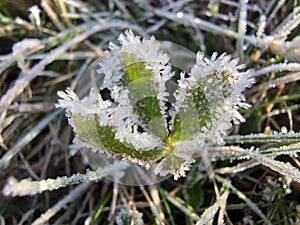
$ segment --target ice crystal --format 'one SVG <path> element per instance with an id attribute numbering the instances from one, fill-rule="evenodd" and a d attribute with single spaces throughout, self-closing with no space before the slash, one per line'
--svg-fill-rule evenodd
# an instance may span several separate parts
<path id="1" fill-rule="evenodd" d="M 41 24 L 41 20 L 40 15 L 41 11 L 37 5 L 35 5 L 31 7 L 30 6 L 29 11 L 30 13 L 29 18 L 32 24 L 36 24 L 38 26 L 42 25 Z"/>
<path id="2" fill-rule="evenodd" d="M 174 179 L 184 176 L 191 164 L 195 161 L 192 156 L 195 151 L 200 151 L 209 144 L 222 144 L 227 131 L 232 125 L 245 121 L 238 111 L 239 107 L 248 107 L 241 92 L 254 82 L 249 71 L 245 72 L 239 72 L 245 67 L 238 64 L 238 59 L 231 59 L 230 55 L 224 54 L 218 57 L 216 53 L 209 59 L 199 52 L 195 64 L 189 74 L 183 71 L 177 79 L 169 62 L 170 56 L 160 50 L 160 43 L 153 38 L 147 39 L 142 39 L 131 32 L 127 31 L 119 37 L 120 45 L 110 43 L 110 48 L 101 60 L 97 71 L 102 80 L 98 90 L 92 88 L 89 95 L 81 99 L 69 88 L 64 92 L 58 91 L 60 99 L 56 107 L 66 108 L 68 118 L 76 134 L 75 140 L 78 145 L 134 162 L 144 166 L 153 166 L 155 173 L 163 176 L 169 174 L 174 175 Z M 174 92 L 169 91 L 168 86 L 171 82 L 175 88 Z M 108 92 L 108 97 L 103 95 L 103 91 Z"/>
<path id="3" fill-rule="evenodd" d="M 290 185 L 291 181 L 290 179 L 284 179 L 281 177 L 277 178 L 273 177 L 268 177 L 267 179 L 267 183 L 262 192 L 262 194 L 263 192 L 262 199 L 268 202 L 275 202 L 273 201 L 277 198 L 279 199 L 284 198 L 284 196 L 291 193 Z"/>

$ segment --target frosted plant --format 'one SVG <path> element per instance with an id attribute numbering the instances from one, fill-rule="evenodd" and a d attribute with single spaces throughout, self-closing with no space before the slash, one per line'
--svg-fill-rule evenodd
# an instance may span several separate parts
<path id="1" fill-rule="evenodd" d="M 121 209 L 119 213 L 118 213 L 116 217 L 116 221 L 117 225 L 140 225 L 144 224 L 144 222 L 142 218 L 143 214 L 137 211 L 134 211 L 130 209 Z"/>
<path id="2" fill-rule="evenodd" d="M 209 60 L 199 51 L 196 61 L 190 72 L 181 72 L 180 76 L 176 76 L 169 62 L 170 56 L 160 51 L 160 43 L 153 38 L 147 39 L 142 39 L 128 30 L 119 37 L 120 45 L 112 44 L 99 63 L 98 75 L 102 80 L 98 89 L 92 88 L 88 96 L 81 99 L 69 88 L 64 92 L 58 91 L 60 99 L 57 107 L 66 108 L 66 114 L 76 134 L 75 141 L 79 146 L 89 148 L 96 152 L 102 153 L 136 163 L 147 168 L 152 167 L 155 173 L 164 176 L 168 174 L 174 175 L 174 180 L 184 175 L 194 161 L 193 155 L 194 151 L 202 151 L 207 145 L 222 144 L 227 130 L 232 126 L 232 122 L 236 124 L 245 121 L 238 111 L 239 107 L 248 107 L 241 92 L 253 83 L 250 72 L 240 72 L 244 65 L 238 65 L 238 61 L 223 53 L 219 58 L 215 52 Z M 171 91 L 171 85 L 176 91 Z"/>

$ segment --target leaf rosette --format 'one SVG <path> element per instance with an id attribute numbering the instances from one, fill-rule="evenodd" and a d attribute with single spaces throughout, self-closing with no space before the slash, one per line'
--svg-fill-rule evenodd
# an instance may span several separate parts
<path id="1" fill-rule="evenodd" d="M 105 153 L 109 156 L 117 157 L 147 167 L 154 167 L 154 173 L 163 176 L 169 174 L 174 175 L 174 180 L 184 175 L 194 161 L 193 153 L 202 150 L 205 146 L 215 144 L 222 144 L 224 136 L 233 123 L 243 122 L 243 118 L 238 111 L 239 107 L 248 107 L 241 92 L 253 83 L 250 72 L 239 72 L 244 66 L 238 65 L 238 61 L 225 54 L 218 57 L 215 53 L 209 60 L 201 53 L 197 54 L 196 64 L 192 68 L 190 72 L 181 72 L 179 76 L 175 74 L 170 63 L 170 56 L 161 50 L 161 43 L 152 38 L 148 39 L 142 39 L 131 32 L 127 31 L 119 37 L 120 45 L 110 45 L 110 50 L 100 59 L 98 73 L 101 78 L 99 87 L 91 88 L 89 94 L 81 99 L 69 88 L 64 92 L 59 90 L 58 94 L 60 98 L 58 107 L 66 108 L 67 116 L 76 134 L 75 143 L 82 147 L 86 147 L 100 154 Z"/>

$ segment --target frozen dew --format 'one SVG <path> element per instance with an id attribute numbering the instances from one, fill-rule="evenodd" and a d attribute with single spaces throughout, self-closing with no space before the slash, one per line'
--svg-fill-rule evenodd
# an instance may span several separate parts
<path id="1" fill-rule="evenodd" d="M 182 19 L 184 15 L 183 12 L 177 12 L 176 16 L 178 17 L 176 18 Z"/>
<path id="2" fill-rule="evenodd" d="M 286 127 L 284 126 L 282 127 L 281 128 L 281 133 L 286 134 L 288 133 L 288 131 Z"/>
<path id="3" fill-rule="evenodd" d="M 38 27 L 41 26 L 41 20 L 40 15 L 41 11 L 37 5 L 35 5 L 31 7 L 30 6 L 29 11 L 30 13 L 29 18 L 32 24 L 36 24 Z"/>
<path id="4" fill-rule="evenodd" d="M 12 50 L 14 55 L 22 54 L 26 54 L 27 52 L 40 46 L 42 46 L 42 44 L 40 40 L 38 39 L 23 39 L 22 41 L 18 42 L 17 43 L 13 45 Z"/>

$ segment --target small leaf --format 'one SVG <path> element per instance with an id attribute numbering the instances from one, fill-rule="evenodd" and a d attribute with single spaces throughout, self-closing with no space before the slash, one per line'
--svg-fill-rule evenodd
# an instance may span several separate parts
<path id="1" fill-rule="evenodd" d="M 167 136 L 166 128 L 165 128 L 163 119 L 161 118 L 155 117 L 157 118 L 153 118 L 149 123 L 149 130 L 158 137 L 162 138 L 161 139 L 161 140 L 165 140 Z"/>
<path id="2" fill-rule="evenodd" d="M 133 106 L 134 113 L 136 113 L 139 117 L 139 118 L 144 125 L 147 126 L 152 119 L 155 118 L 162 118 L 161 110 L 159 101 L 157 97 L 158 92 L 152 80 L 148 78 L 143 78 L 145 79 L 140 79 L 133 82 L 128 85 L 128 89 L 130 93 L 130 96 L 129 96 L 131 103 Z"/>
<path id="3" fill-rule="evenodd" d="M 122 142 L 115 138 L 116 133 L 112 127 L 106 126 L 101 126 L 98 122 L 97 116 L 92 119 L 87 119 L 77 114 L 71 116 L 74 126 L 74 127 L 77 132 L 77 137 L 83 142 L 89 145 L 94 148 L 98 148 L 99 149 L 104 150 L 114 155 L 120 155 L 126 158 L 131 158 L 140 160 L 144 162 L 150 163 L 151 161 L 155 161 L 164 156 L 166 150 L 160 149 L 154 149 L 146 151 L 147 150 L 137 150 L 133 148 L 130 144 Z"/>
<path id="4" fill-rule="evenodd" d="M 145 67 L 145 63 L 143 60 L 136 58 L 137 57 L 133 54 L 127 53 L 123 53 L 123 64 L 126 70 L 126 74 L 128 77 L 128 79 L 130 82 L 135 81 L 142 78 L 151 77 L 153 76 L 153 72 Z"/>
<path id="5" fill-rule="evenodd" d="M 172 131 L 171 132 L 171 138 L 173 142 L 181 140 L 191 140 L 195 134 L 198 134 L 201 130 L 201 128 L 205 127 L 210 118 L 209 104 L 203 92 L 200 87 L 188 91 L 190 92 L 185 98 L 181 108 L 179 109 L 179 113 L 176 115 Z"/>
<path id="6" fill-rule="evenodd" d="M 200 185 L 195 185 L 194 187 L 188 188 L 185 190 L 186 198 L 187 202 L 196 210 L 198 211 L 203 204 L 204 202 L 205 197 L 205 193 L 203 189 Z"/>
<path id="7" fill-rule="evenodd" d="M 154 83 L 153 78 L 153 71 L 150 69 L 146 69 L 145 63 L 135 57 L 133 54 L 123 53 L 123 62 L 126 69 L 124 77 L 122 78 L 123 82 L 122 84 L 125 85 L 126 83 L 126 88 L 128 88 L 130 94 L 129 96 L 131 103 L 133 107 L 133 112 L 139 116 L 139 120 L 143 123 L 139 125 L 145 129 L 151 129 L 150 123 L 153 119 L 157 121 L 160 120 L 162 124 L 159 131 L 159 135 L 162 139 L 166 138 L 168 132 L 167 131 L 166 127 L 162 126 L 167 122 L 163 118 L 160 100 L 158 99 L 159 89 L 158 85 Z M 154 132 L 155 135 L 158 132 Z"/>

